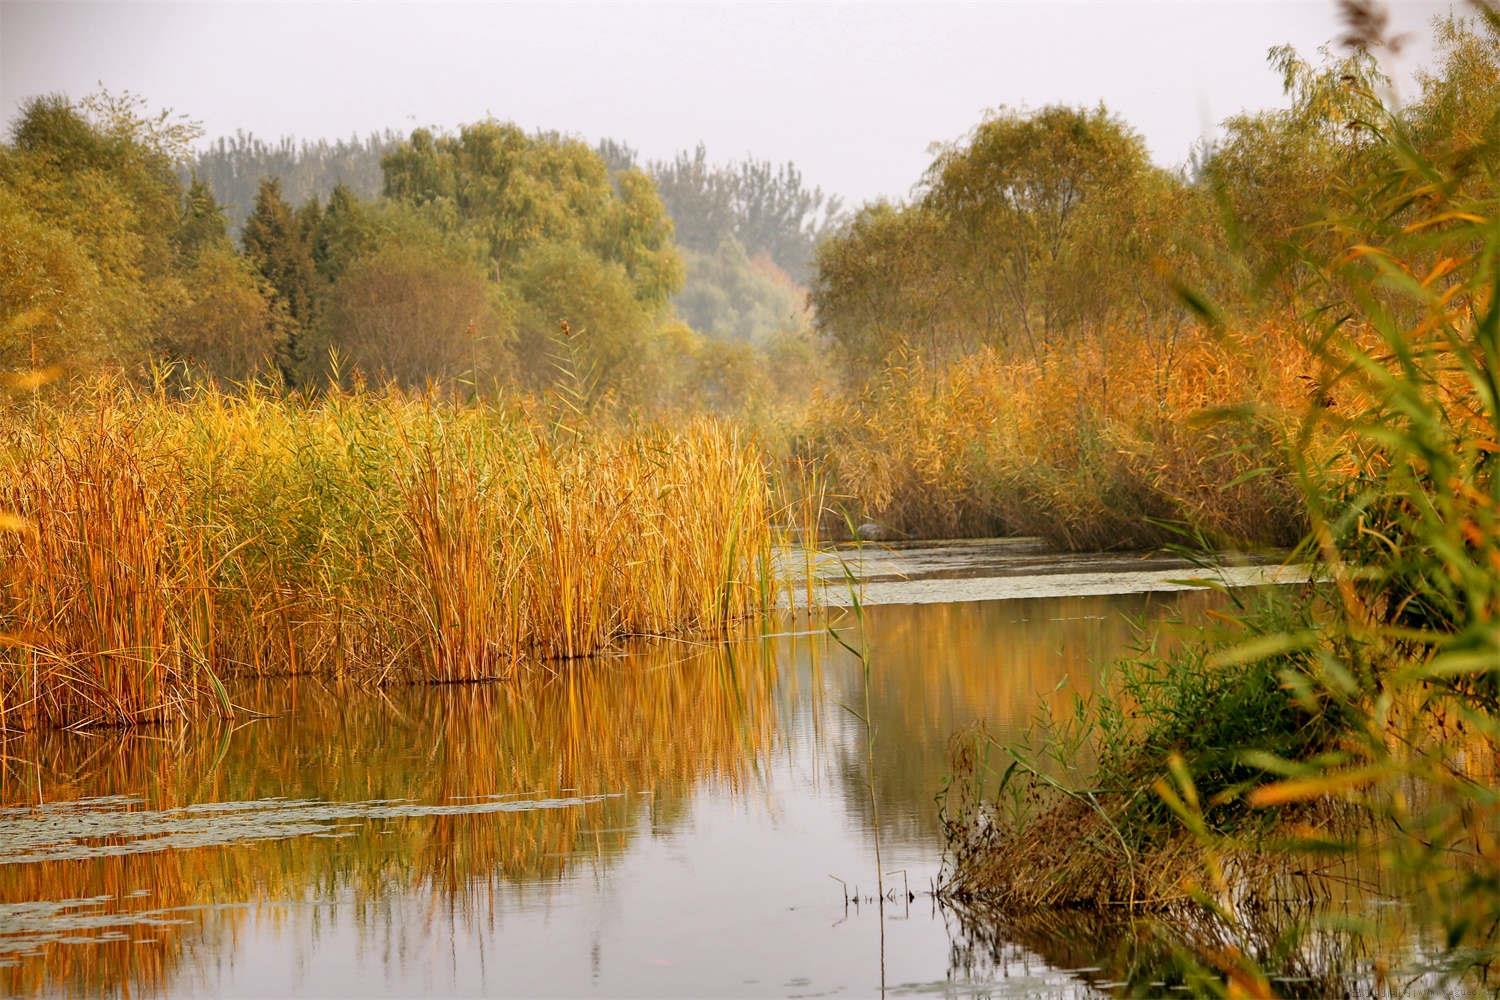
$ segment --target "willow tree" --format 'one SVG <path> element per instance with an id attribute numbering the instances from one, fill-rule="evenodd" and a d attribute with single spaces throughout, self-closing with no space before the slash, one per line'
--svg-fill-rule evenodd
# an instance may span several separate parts
<path id="1" fill-rule="evenodd" d="M 75 102 L 57 94 L 28 101 L 11 129 L 10 142 L 0 147 L 0 329 L 12 333 L 11 342 L 0 344 L 0 365 L 13 366 L 63 364 L 75 371 L 101 364 L 137 371 L 160 358 L 203 361 L 212 366 L 228 357 L 235 376 L 247 372 L 245 358 L 258 353 L 272 330 L 262 285 L 237 258 L 227 238 L 221 210 L 205 186 L 196 182 L 185 190 L 179 172 L 199 129 L 171 112 L 149 113 L 140 98 L 103 93 Z"/>
<path id="2" fill-rule="evenodd" d="M 987 334 L 1001 346 L 1011 347 L 1019 337 L 1033 356 L 1079 315 L 1091 289 L 1078 286 L 1076 259 L 1096 246 L 1112 247 L 1130 231 L 1130 205 L 1151 169 L 1143 138 L 1101 106 L 1091 110 L 1054 106 L 1031 112 L 1003 110 L 989 117 L 964 141 L 943 149 L 926 174 L 922 205 L 941 217 L 964 276 L 964 299 Z"/>

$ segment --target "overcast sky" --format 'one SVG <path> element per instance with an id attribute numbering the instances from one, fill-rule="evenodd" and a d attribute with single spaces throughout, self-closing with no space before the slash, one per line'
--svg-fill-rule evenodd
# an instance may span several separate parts
<path id="1" fill-rule="evenodd" d="M 961 136 L 991 107 L 1105 102 L 1143 132 L 1157 161 L 1177 164 L 1212 124 L 1242 109 L 1274 105 L 1280 84 L 1264 63 L 1268 47 L 1286 41 L 1310 52 L 1339 33 L 1332 2 L 1088 2 L 940 3 L 310 4 L 67 4 L 0 1 L 0 112 L 8 123 L 26 97 L 56 90 L 78 97 L 98 87 L 132 91 L 201 120 L 211 136 L 245 129 L 262 136 L 330 137 L 423 124 L 450 126 L 490 114 L 525 126 L 624 139 L 652 159 L 704 140 L 715 160 L 744 155 L 797 162 L 807 180 L 851 199 L 905 195 L 928 161 L 929 144 Z M 1396 27 L 1416 31 L 1448 4 L 1395 3 Z M 1407 71 L 1424 57 L 1419 44 L 1406 57 Z"/>

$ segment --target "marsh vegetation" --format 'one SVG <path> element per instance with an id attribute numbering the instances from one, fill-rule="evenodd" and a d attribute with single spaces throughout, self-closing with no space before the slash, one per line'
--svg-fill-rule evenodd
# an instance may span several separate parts
<path id="1" fill-rule="evenodd" d="M 405 929 L 412 918 L 371 900 L 436 906 L 481 928 L 507 893 L 567 880 L 576 857 L 606 869 L 700 809 L 703 788 L 737 806 L 786 761 L 818 778 L 787 801 L 821 815 L 830 779 L 887 888 L 881 833 L 910 869 L 948 848 L 932 905 L 955 926 L 949 973 L 1009 975 L 1017 947 L 1059 969 L 1075 932 L 1114 957 L 1071 986 L 1243 993 L 1440 990 L 1490 982 L 1500 921 L 1495 779 L 1500 420 L 1500 15 L 1484 4 L 1433 22 L 1434 59 L 1404 96 L 1386 73 L 1399 48 L 1375 5 L 1348 0 L 1346 37 L 1316 55 L 1273 49 L 1284 106 L 1234 117 L 1177 169 L 1153 164 L 1141 135 L 1106 107 L 998 108 L 935 154 L 908 198 L 846 208 L 787 164 L 714 162 L 702 145 L 668 160 L 494 119 L 335 143 L 218 139 L 132 95 L 36 96 L 0 150 L 0 724 L 5 733 L 0 908 L 17 961 L 0 971 L 15 992 L 166 990 L 202 936 L 240 934 L 235 914 L 186 930 L 169 913 L 298 897 Z M 1227 555 L 1296 565 L 1295 584 L 1170 600 L 1191 626 L 1163 630 L 1158 603 L 1130 646 L 1114 601 L 1064 609 L 1107 626 L 974 629 L 969 604 L 846 615 L 814 606 L 830 584 L 861 588 L 858 572 L 817 574 L 820 547 L 853 535 L 896 543 L 899 573 L 923 571 L 908 539 L 1035 538 L 1033 552 L 1172 549 L 1207 578 Z M 46 928 L 107 897 L 88 928 L 153 926 L 156 938 L 106 936 L 85 960 Z"/>

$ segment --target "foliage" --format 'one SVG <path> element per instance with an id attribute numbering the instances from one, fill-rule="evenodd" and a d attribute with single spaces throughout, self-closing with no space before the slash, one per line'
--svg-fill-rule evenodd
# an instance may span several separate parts
<path id="1" fill-rule="evenodd" d="M 147 352 L 164 315 L 182 300 L 180 240 L 183 206 L 172 158 L 193 133 L 167 115 L 143 117 L 134 98 L 111 99 L 107 95 L 76 106 L 58 95 L 30 100 L 12 127 L 12 143 L 0 150 L 0 208 L 11 222 L 6 238 L 15 271 L 7 268 L 8 291 L 0 309 L 6 319 L 37 309 L 43 313 L 30 328 L 37 332 L 24 353 L 10 344 L 11 360 L 34 364 L 131 362 Z"/>
<path id="2" fill-rule="evenodd" d="M 991 115 L 964 141 L 943 148 L 929 168 L 916 201 L 910 205 L 873 204 L 859 211 L 841 232 L 818 248 L 818 276 L 812 294 L 818 325 L 836 341 L 857 373 L 868 374 L 897 349 L 912 349 L 935 361 L 989 347 L 1039 360 L 1043 353 L 1088 331 L 1127 319 L 1170 323 L 1174 310 L 1160 292 L 1142 294 L 1134 289 L 1165 287 L 1153 263 L 1187 253 L 1192 198 L 1182 179 L 1151 167 L 1141 138 L 1102 107 L 1091 110 L 1049 107 L 1030 113 L 1002 110 Z"/>
<path id="3" fill-rule="evenodd" d="M 677 314 L 697 330 L 714 338 L 762 344 L 776 334 L 805 329 L 809 323 L 802 292 L 768 255 L 751 259 L 738 242 L 730 238 L 708 254 L 685 250 L 686 282 L 674 301 Z"/>
<path id="4" fill-rule="evenodd" d="M 192 378 L 216 378 L 240 383 L 273 371 L 287 340 L 287 318 L 275 308 L 273 295 L 250 264 L 226 245 L 211 245 L 196 252 L 184 276 L 185 300 L 164 319 L 160 350 L 164 359 L 185 364 Z"/>
<path id="5" fill-rule="evenodd" d="M 706 147 L 701 143 L 691 151 L 681 151 L 670 161 L 652 162 L 646 166 L 675 225 L 678 239 L 685 249 L 710 254 L 732 239 L 752 257 L 764 254 L 800 285 L 809 280 L 815 246 L 841 215 L 840 199 L 804 185 L 801 173 L 793 163 L 776 164 L 751 158 L 727 166 L 710 163 Z M 634 151 L 607 140 L 599 146 L 615 163 L 635 163 Z"/>
<path id="6" fill-rule="evenodd" d="M 507 306 L 500 292 L 488 282 L 483 267 L 471 258 L 446 252 L 441 245 L 392 241 L 350 263 L 329 292 L 324 323 L 328 361 L 335 365 L 344 363 L 372 376 L 406 385 L 449 384 L 464 377 L 475 383 L 482 376 L 491 384 L 507 376 L 509 328 Z"/>
<path id="7" fill-rule="evenodd" d="M 287 335 L 280 347 L 279 365 L 285 382 L 294 387 L 298 382 L 306 356 L 305 343 L 320 318 L 321 297 L 309 228 L 300 223 L 292 208 L 282 197 L 278 180 L 268 178 L 260 185 L 254 208 L 245 225 L 242 240 L 246 256 L 272 291 L 274 305 L 286 319 Z"/>
<path id="8" fill-rule="evenodd" d="M 225 207 L 231 229 L 238 231 L 252 211 L 261 182 L 275 178 L 289 203 L 298 204 L 330 198 L 340 186 L 359 198 L 369 199 L 378 196 L 384 183 L 380 159 L 401 140 L 400 134 L 390 130 L 331 142 L 323 139 L 298 142 L 287 136 L 272 144 L 242 130 L 227 138 L 221 136 L 191 160 L 191 173 L 206 182 Z"/>

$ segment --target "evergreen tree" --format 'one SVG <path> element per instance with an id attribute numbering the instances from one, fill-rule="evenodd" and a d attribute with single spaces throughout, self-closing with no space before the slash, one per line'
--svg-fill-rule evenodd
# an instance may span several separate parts
<path id="1" fill-rule="evenodd" d="M 227 221 L 223 210 L 215 198 L 209 185 L 195 175 L 185 195 L 177 239 L 179 258 L 184 265 L 189 265 L 207 248 L 224 248 L 229 246 Z"/>
<path id="2" fill-rule="evenodd" d="M 279 362 L 283 376 L 289 386 L 296 385 L 305 354 L 305 343 L 314 326 L 319 302 L 320 281 L 307 235 L 293 210 L 282 196 L 278 179 L 269 178 L 261 182 L 252 212 L 246 222 L 243 237 L 244 250 L 273 291 L 275 302 L 285 315 L 285 336 L 279 352 Z"/>

